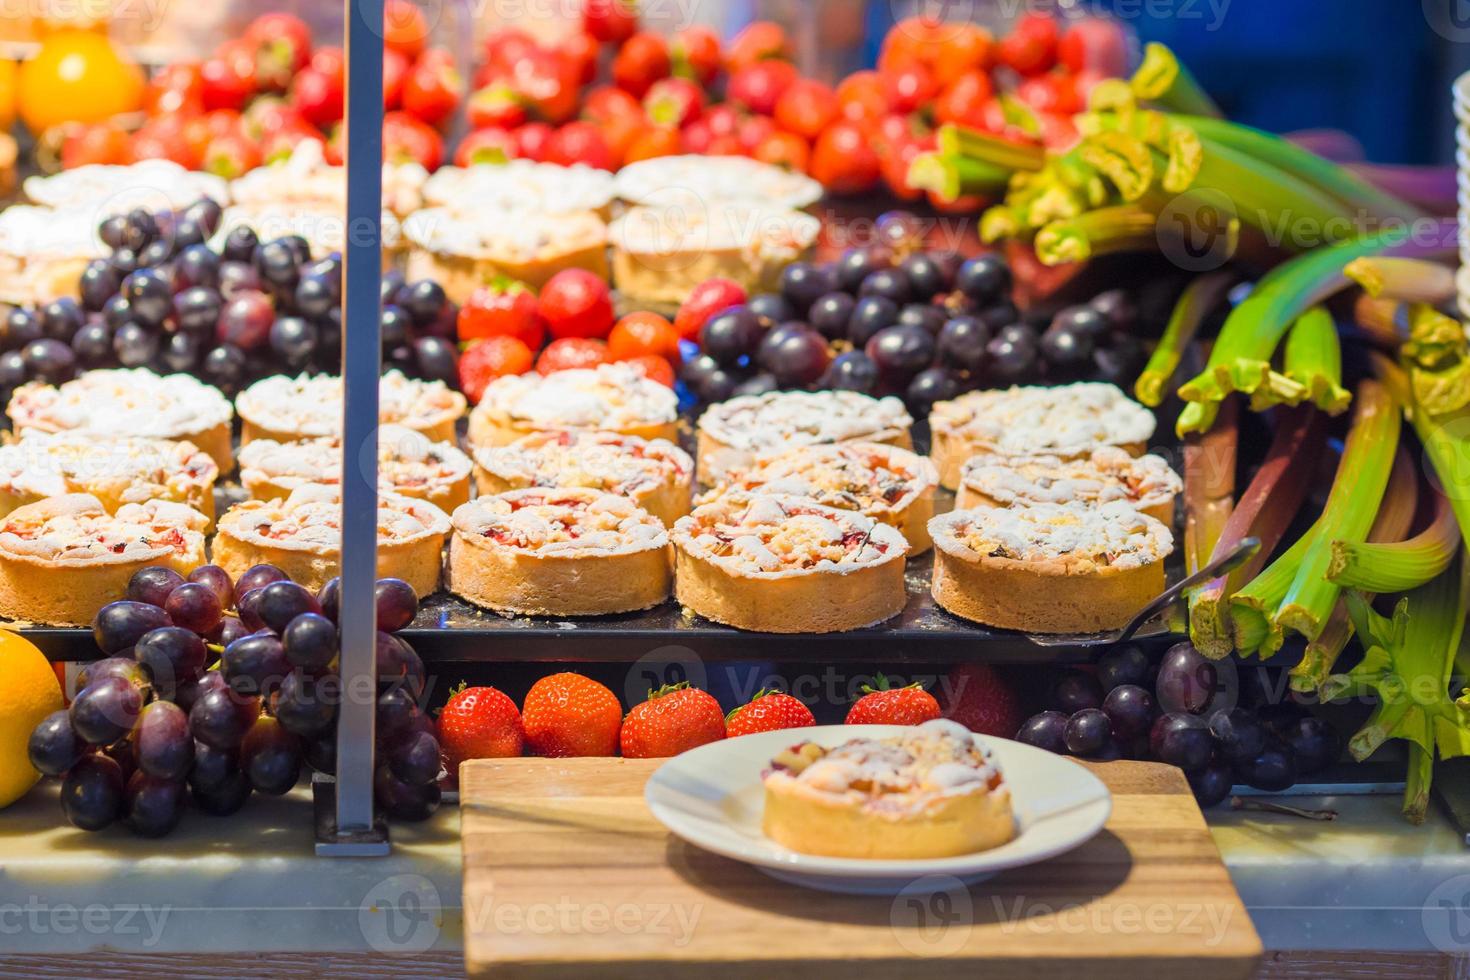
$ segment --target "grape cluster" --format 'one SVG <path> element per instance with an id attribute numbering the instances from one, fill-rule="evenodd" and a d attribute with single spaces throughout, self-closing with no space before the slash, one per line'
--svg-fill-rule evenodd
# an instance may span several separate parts
<path id="1" fill-rule="evenodd" d="M 1065 308 L 1040 324 L 1022 314 L 1012 299 L 1013 274 L 1002 256 L 987 253 L 964 261 L 952 253 L 913 251 L 900 257 L 885 245 L 851 249 L 831 263 L 795 262 L 783 271 L 780 293 L 758 294 L 709 318 L 701 330 L 699 354 L 685 362 L 680 377 L 697 397 L 707 402 L 789 388 L 841 389 L 902 397 L 916 415 L 926 415 L 933 404 L 972 389 L 1087 379 L 1130 382 L 1141 362 L 1142 347 L 1133 335 L 1137 314 L 1129 297 L 1119 289 L 1102 294 L 1088 304 Z"/>
<path id="2" fill-rule="evenodd" d="M 1050 751 L 1101 761 L 1125 758 L 1157 760 L 1183 769 L 1200 806 L 1209 807 L 1222 801 L 1236 781 L 1271 793 L 1289 788 L 1299 777 L 1320 771 L 1337 760 L 1343 745 L 1338 731 L 1294 702 L 1264 703 L 1251 707 L 1220 704 L 1221 685 L 1216 666 L 1186 641 L 1169 648 L 1155 670 L 1141 649 L 1124 646 L 1101 658 L 1096 673 L 1071 669 L 1057 678 L 1050 691 L 1051 708 L 1027 719 L 1015 738 Z"/>
<path id="3" fill-rule="evenodd" d="M 192 373 L 230 393 L 263 376 L 284 372 L 337 371 L 340 363 L 342 262 L 338 252 L 316 261 L 304 237 L 293 235 L 262 242 L 248 226 L 233 227 L 217 252 L 208 242 L 216 235 L 223 213 L 216 201 L 204 199 L 178 212 L 155 213 L 142 209 L 104 219 L 97 232 L 110 253 L 87 264 L 79 280 L 79 298 L 58 298 L 35 310 L 15 308 L 0 323 L 0 394 L 33 379 L 59 384 L 81 370 L 108 367 L 148 367 L 160 373 Z M 456 382 L 457 352 L 453 343 L 456 312 L 437 282 L 404 283 L 399 273 L 384 276 L 383 342 L 386 360 L 409 375 Z"/>
<path id="4" fill-rule="evenodd" d="M 190 798 L 203 813 L 224 816 L 238 811 L 252 794 L 283 795 L 297 784 L 304 765 L 327 774 L 335 772 L 337 712 L 344 694 L 338 673 L 337 578 L 315 595 L 270 564 L 253 566 L 235 581 L 220 567 L 207 564 L 184 577 L 164 565 L 141 569 L 129 582 L 125 598 L 102 607 L 94 621 L 94 640 L 106 657 L 83 667 L 71 707 L 48 716 L 31 734 L 28 754 L 37 771 L 62 778 L 61 800 L 66 819 L 83 830 L 99 830 L 121 820 L 139 836 L 163 836 L 179 824 Z M 385 578 L 376 584 L 379 761 L 374 790 L 383 812 L 398 819 L 424 819 L 439 806 L 439 746 L 434 721 L 419 709 L 425 678 L 422 660 L 395 632 L 410 623 L 417 610 L 417 597 L 405 581 Z"/>

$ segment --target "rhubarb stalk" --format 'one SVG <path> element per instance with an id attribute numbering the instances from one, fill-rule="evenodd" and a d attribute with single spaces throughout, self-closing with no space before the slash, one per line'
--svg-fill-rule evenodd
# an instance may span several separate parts
<path id="1" fill-rule="evenodd" d="M 1204 435 L 1185 440 L 1183 451 L 1185 514 L 1184 538 L 1187 573 L 1192 574 L 1207 563 L 1233 511 L 1238 437 L 1236 404 L 1233 400 L 1224 404 L 1224 423 Z"/>
<path id="2" fill-rule="evenodd" d="M 1336 326 L 1330 314 L 1321 305 L 1311 308 L 1295 321 L 1286 339 L 1284 361 L 1284 375 L 1304 388 L 1306 398 L 1324 412 L 1335 416 L 1347 409 L 1352 397 L 1342 386 L 1341 351 Z"/>
<path id="3" fill-rule="evenodd" d="M 1034 243 L 1038 258 L 1047 266 L 1083 261 L 1096 255 L 1153 249 L 1157 244 L 1156 218 L 1153 214 L 1132 205 L 1119 205 L 1092 210 L 1072 218 L 1049 222 L 1038 231 Z"/>
<path id="4" fill-rule="evenodd" d="M 1429 524 L 1417 534 L 1406 539 L 1383 539 L 1370 535 L 1370 542 L 1333 541 L 1332 557 L 1327 574 L 1330 580 L 1343 587 L 1378 593 L 1406 591 L 1424 584 L 1441 573 L 1448 566 L 1460 544 L 1460 530 L 1448 497 L 1436 491 L 1433 495 L 1435 513 Z M 1386 499 L 1392 499 L 1395 492 L 1392 481 Z"/>
<path id="5" fill-rule="evenodd" d="M 1454 270 L 1447 265 L 1410 258 L 1364 257 L 1351 262 L 1343 269 L 1346 275 L 1361 286 L 1368 296 L 1413 303 L 1441 304 L 1453 299 L 1457 293 Z"/>
<path id="6" fill-rule="evenodd" d="M 1208 314 L 1224 298 L 1235 281 L 1235 277 L 1227 272 L 1217 272 L 1194 278 L 1186 287 L 1176 303 L 1163 333 L 1135 385 L 1134 392 L 1139 401 L 1150 407 L 1156 407 L 1162 403 L 1168 385 L 1179 366 L 1184 350 L 1191 342 Z"/>
<path id="7" fill-rule="evenodd" d="M 1175 112 L 1196 115 L 1218 117 L 1224 115 L 1171 50 L 1162 44 L 1151 42 L 1146 45 L 1142 62 L 1130 80 L 1130 87 L 1137 98 Z"/>

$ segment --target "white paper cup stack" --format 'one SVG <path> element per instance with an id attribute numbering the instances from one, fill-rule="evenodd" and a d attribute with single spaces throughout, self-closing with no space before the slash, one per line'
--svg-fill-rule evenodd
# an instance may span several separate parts
<path id="1" fill-rule="evenodd" d="M 1456 277 L 1459 310 L 1463 318 L 1470 319 L 1470 71 L 1456 78 L 1452 86 L 1453 108 L 1457 122 L 1455 134 L 1456 145 L 1458 228 L 1460 267 Z"/>

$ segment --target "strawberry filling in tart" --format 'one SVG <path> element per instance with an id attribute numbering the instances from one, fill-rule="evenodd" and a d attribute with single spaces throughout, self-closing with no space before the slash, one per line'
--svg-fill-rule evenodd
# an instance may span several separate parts
<path id="1" fill-rule="evenodd" d="M 965 462 L 956 506 L 962 509 L 978 506 L 1008 506 L 1037 503 L 1080 503 L 1093 506 L 1120 500 L 1166 524 L 1172 523 L 1175 496 L 1182 491 L 1182 480 L 1161 456 L 1149 455 L 1134 457 L 1121 448 L 1109 446 L 1094 450 L 1089 456 L 1074 458 L 1051 456 L 1008 457 L 982 453 Z"/>
<path id="2" fill-rule="evenodd" d="M 468 436 L 471 446 L 504 446 L 532 433 L 565 430 L 602 430 L 650 439 L 661 438 L 672 441 L 676 438 L 677 399 L 672 389 L 647 377 L 640 366 L 623 362 L 599 365 L 595 368 L 562 370 L 548 375 L 532 374 L 504 376 L 491 383 L 470 415 Z"/>
<path id="3" fill-rule="evenodd" d="M 237 397 L 236 406 L 243 421 L 242 444 L 262 438 L 283 442 L 339 435 L 342 416 L 342 386 L 340 377 L 326 375 L 289 377 L 279 374 L 253 383 Z M 435 442 L 453 442 L 456 422 L 466 409 L 465 397 L 440 381 L 411 380 L 396 369 L 384 373 L 379 384 L 379 422 L 386 424 L 397 424 L 422 433 Z"/>

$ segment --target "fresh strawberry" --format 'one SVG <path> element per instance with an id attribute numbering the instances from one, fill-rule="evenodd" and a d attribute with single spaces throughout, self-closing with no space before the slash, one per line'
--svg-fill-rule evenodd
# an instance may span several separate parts
<path id="1" fill-rule="evenodd" d="M 670 388 L 675 386 L 676 376 L 673 366 L 668 359 L 652 354 L 647 354 L 626 359 L 626 363 L 642 368 L 644 375 L 649 379 Z"/>
<path id="2" fill-rule="evenodd" d="M 716 277 L 701 282 L 692 289 L 677 311 L 673 324 L 681 339 L 697 341 L 705 322 L 715 314 L 729 307 L 745 303 L 747 298 L 746 290 L 733 280 Z"/>
<path id="3" fill-rule="evenodd" d="M 134 148 L 130 148 L 129 134 L 114 122 L 102 122 L 83 126 L 68 133 L 62 143 L 61 158 L 63 169 L 70 169 L 89 164 L 127 164 L 134 154 Z"/>
<path id="4" fill-rule="evenodd" d="M 586 0 L 583 10 L 582 28 L 587 34 L 604 43 L 621 44 L 634 35 L 638 28 L 639 18 L 635 0 Z"/>
<path id="5" fill-rule="evenodd" d="M 417 58 L 424 50 L 431 32 L 426 15 L 414 0 L 387 0 L 383 7 L 384 29 L 384 43 L 387 49 L 393 50 L 411 61 Z"/>
<path id="6" fill-rule="evenodd" d="M 161 67 L 150 80 L 145 95 L 144 109 L 148 116 L 154 116 L 165 113 L 197 114 L 204 111 L 202 94 L 203 88 L 199 64 L 176 63 Z"/>
<path id="7" fill-rule="evenodd" d="M 555 47 L 556 53 L 566 62 L 574 67 L 574 76 L 578 86 L 590 84 L 595 78 L 598 70 L 599 44 L 596 38 L 585 32 L 574 32 Z"/>
<path id="8" fill-rule="evenodd" d="M 640 99 L 655 82 L 668 76 L 671 71 L 671 62 L 666 42 L 660 35 L 649 32 L 639 32 L 630 37 L 618 50 L 611 67 L 613 82 Z"/>
<path id="9" fill-rule="evenodd" d="M 240 70 L 238 61 L 226 57 L 216 56 L 205 60 L 200 66 L 201 98 L 203 108 L 207 111 L 223 109 L 241 110 L 254 91 L 254 76 Z"/>
<path id="10" fill-rule="evenodd" d="M 255 143 L 242 136 L 226 134 L 215 138 L 210 141 L 204 155 L 203 169 L 225 179 L 235 179 L 262 163 L 259 147 Z"/>
<path id="11" fill-rule="evenodd" d="M 838 102 L 840 116 L 844 119 L 862 124 L 874 121 L 893 111 L 887 92 L 887 87 L 882 77 L 876 71 L 862 70 L 850 74 L 839 83 L 835 92 Z"/>
<path id="12" fill-rule="evenodd" d="M 471 345 L 459 358 L 458 371 L 461 390 L 472 404 L 478 403 L 488 385 L 499 377 L 526 373 L 532 369 L 535 355 L 519 338 L 503 335 L 497 335 Z"/>
<path id="13" fill-rule="evenodd" d="M 292 104 L 305 120 L 318 127 L 325 127 L 341 119 L 344 111 L 344 89 L 341 81 L 314 67 L 308 66 L 293 78 L 290 96 Z"/>
<path id="14" fill-rule="evenodd" d="M 323 136 L 320 130 L 303 122 L 300 122 L 274 131 L 262 139 L 259 144 L 260 159 L 263 164 L 276 163 L 289 158 L 300 143 L 306 140 L 314 140 L 320 143 L 324 142 Z"/>
<path id="15" fill-rule="evenodd" d="M 400 108 L 403 91 L 407 76 L 412 68 L 412 62 L 398 51 L 389 48 L 384 50 L 383 77 L 384 107 L 388 112 Z"/>
<path id="16" fill-rule="evenodd" d="M 643 117 L 643 106 L 639 100 L 623 89 L 612 85 L 601 85 L 588 90 L 583 100 L 582 116 L 590 121 L 602 123 L 611 118 L 623 116 Z"/>
<path id="17" fill-rule="evenodd" d="M 497 276 L 490 283 L 475 288 L 458 312 L 457 323 L 458 338 L 462 343 L 499 335 L 511 336 L 521 340 L 530 350 L 538 350 L 543 342 L 545 330 L 540 317 L 537 295 L 522 282 L 503 276 Z"/>
<path id="18" fill-rule="evenodd" d="M 656 758 L 669 757 L 726 737 L 725 717 L 716 699 L 705 691 L 690 687 L 686 681 L 650 691 L 648 700 L 634 707 L 624 720 L 620 735 L 622 754 L 625 758 Z"/>
<path id="19" fill-rule="evenodd" d="M 440 712 L 438 720 L 439 738 L 447 772 L 456 777 L 461 762 L 472 759 L 519 757 L 523 752 L 524 732 L 520 713 L 512 699 L 494 687 L 461 687 L 453 692 Z"/>
<path id="20" fill-rule="evenodd" d="M 743 153 L 753 155 L 757 147 L 778 130 L 775 122 L 771 117 L 757 114 L 751 114 L 742 119 L 736 131 L 736 137 Z"/>
<path id="21" fill-rule="evenodd" d="M 761 689 L 750 702 L 731 711 L 726 718 L 727 738 L 767 731 L 790 729 L 813 726 L 815 722 L 813 714 L 805 704 L 789 694 Z"/>
<path id="22" fill-rule="evenodd" d="M 1043 13 L 1030 13 L 1023 16 L 1017 21 L 1010 34 L 999 42 L 996 53 L 999 61 L 1019 74 L 1025 76 L 1039 74 L 1048 70 L 1055 64 L 1058 56 L 1059 28 L 1055 18 Z"/>
<path id="23" fill-rule="evenodd" d="M 396 163 L 413 162 L 432 172 L 438 168 L 442 162 L 444 153 L 443 139 L 437 131 L 412 114 L 400 110 L 384 114 L 383 131 L 383 148 L 385 161 Z"/>
<path id="24" fill-rule="evenodd" d="M 761 162 L 784 168 L 796 173 L 806 173 L 810 163 L 810 148 L 806 140 L 794 133 L 778 130 L 771 133 L 755 146 L 749 155 Z"/>
<path id="25" fill-rule="evenodd" d="M 704 87 L 710 85 L 720 71 L 722 58 L 721 46 L 718 34 L 708 27 L 701 25 L 693 25 L 674 34 L 670 47 L 673 72 L 678 76 L 692 79 Z"/>
<path id="26" fill-rule="evenodd" d="M 552 336 L 556 338 L 606 338 L 614 325 L 615 319 L 612 301 L 607 283 L 592 272 L 577 268 L 568 268 L 553 275 L 542 288 L 540 295 L 540 309 Z"/>
<path id="27" fill-rule="evenodd" d="M 511 73 L 516 65 L 540 47 L 534 36 L 522 29 L 508 26 L 493 29 L 487 34 L 484 43 L 487 66 L 502 73 Z"/>
<path id="28" fill-rule="evenodd" d="M 595 168 L 611 171 L 617 169 L 613 152 L 602 132 L 594 123 L 582 121 L 572 121 L 558 128 L 549 140 L 545 150 L 545 158 L 548 162 L 566 166 L 580 163 Z"/>
<path id="29" fill-rule="evenodd" d="M 522 718 L 527 746 L 533 754 L 546 757 L 596 756 L 614 756 L 618 750 L 622 713 L 617 697 L 605 686 L 579 674 L 564 672 L 542 678 L 532 686 L 524 701 Z"/>
<path id="30" fill-rule="evenodd" d="M 905 113 L 917 111 L 929 105 L 938 92 L 938 87 L 931 72 L 921 64 L 910 63 L 883 74 L 889 102 L 894 111 Z"/>
<path id="31" fill-rule="evenodd" d="M 685 78 L 669 77 L 655 82 L 644 96 L 643 105 L 649 119 L 659 125 L 681 127 L 699 116 L 704 107 L 704 92 L 697 84 Z"/>
<path id="32" fill-rule="evenodd" d="M 848 194 L 865 192 L 875 186 L 881 174 L 881 162 L 866 133 L 858 124 L 845 120 L 840 120 L 827 128 L 816 141 L 811 158 L 810 174 L 828 190 L 837 194 Z"/>
<path id="33" fill-rule="evenodd" d="M 345 53 L 340 47 L 330 46 L 323 46 L 315 49 L 307 66 L 321 72 L 336 80 L 339 85 L 345 84 Z"/>
<path id="34" fill-rule="evenodd" d="M 616 170 L 626 163 L 629 150 L 642 134 L 651 129 L 661 128 L 651 126 L 641 111 L 636 115 L 617 115 L 595 124 L 609 150 L 612 163 L 612 170 Z"/>
<path id="35" fill-rule="evenodd" d="M 254 99 L 241 117 L 241 127 L 244 134 L 253 140 L 260 140 L 276 132 L 286 129 L 295 128 L 305 121 L 296 108 L 284 97 L 273 95 L 268 95 Z"/>
<path id="36" fill-rule="evenodd" d="M 606 342 L 600 339 L 580 337 L 561 337 L 549 343 L 536 360 L 535 371 L 544 376 L 564 370 L 593 368 L 609 361 Z"/>
<path id="37" fill-rule="evenodd" d="M 515 128 L 513 132 L 516 142 L 518 156 L 538 162 L 545 162 L 547 147 L 555 130 L 549 124 L 538 122 L 530 122 Z"/>
<path id="38" fill-rule="evenodd" d="M 254 47 L 257 77 L 261 86 L 268 90 L 282 92 L 286 90 L 293 76 L 307 64 L 311 53 L 311 32 L 307 24 L 299 18 L 286 13 L 272 12 L 257 17 L 246 29 L 245 40 Z"/>
<path id="39" fill-rule="evenodd" d="M 952 123 L 976 129 L 986 129 L 986 106 L 994 94 L 994 88 L 989 75 L 982 71 L 974 71 L 962 75 L 945 88 L 932 105 L 936 123 Z"/>
<path id="40" fill-rule="evenodd" d="M 808 79 L 798 79 L 789 85 L 777 101 L 775 108 L 775 120 L 783 129 L 808 139 L 814 139 L 837 117 L 839 109 L 837 98 L 832 89 L 823 83 Z"/>
<path id="41" fill-rule="evenodd" d="M 528 50 L 512 68 L 508 77 L 520 97 L 534 116 L 553 124 L 559 124 L 571 119 L 576 115 L 579 93 L 579 67 L 552 51 L 539 47 Z"/>
<path id="42" fill-rule="evenodd" d="M 853 704 L 845 720 L 847 724 L 877 724 L 914 725 L 941 717 L 939 704 L 933 696 L 924 691 L 920 683 L 894 689 L 889 687 L 887 678 L 880 674 L 875 679 L 876 686 L 864 685 L 862 689 L 866 693 Z"/>
<path id="43" fill-rule="evenodd" d="M 727 87 L 727 98 L 765 116 L 773 114 L 780 96 L 798 79 L 797 69 L 790 62 L 779 60 L 764 60 L 738 69 L 730 76 Z"/>
<path id="44" fill-rule="evenodd" d="M 641 160 L 674 155 L 682 151 L 681 133 L 677 130 L 659 127 L 645 127 L 636 134 L 623 153 L 622 160 L 623 166 Z"/>
<path id="45" fill-rule="evenodd" d="M 478 89 L 469 97 L 466 107 L 467 121 L 472 128 L 497 127 L 507 129 L 514 129 L 526 120 L 526 112 L 519 93 L 508 81 L 500 80 Z"/>
<path id="46" fill-rule="evenodd" d="M 501 164 L 519 155 L 515 137 L 509 130 L 497 127 L 485 127 L 473 130 L 460 140 L 456 148 L 453 161 L 456 166 L 465 167 L 481 164 Z"/>
<path id="47" fill-rule="evenodd" d="M 941 691 L 944 699 L 940 714 L 979 733 L 1012 739 L 1025 718 L 1018 695 L 1010 680 L 988 665 L 966 663 L 953 666 Z"/>
<path id="48" fill-rule="evenodd" d="M 726 49 L 725 60 L 728 70 L 734 72 L 746 66 L 760 61 L 777 59 L 789 60 L 792 54 L 791 43 L 783 27 L 773 21 L 754 21 L 737 33 Z"/>
<path id="49" fill-rule="evenodd" d="M 1070 22 L 1058 45 L 1058 59 L 1065 68 L 1075 74 L 1095 72 L 1105 76 L 1120 77 L 1126 73 L 1128 40 L 1119 24 L 1107 17 L 1086 17 Z"/>
<path id="50" fill-rule="evenodd" d="M 451 116 L 463 98 L 465 85 L 463 77 L 454 64 L 452 54 L 441 48 L 431 48 L 423 53 L 410 71 L 405 81 L 402 97 L 403 108 L 430 125 L 438 126 Z"/>

